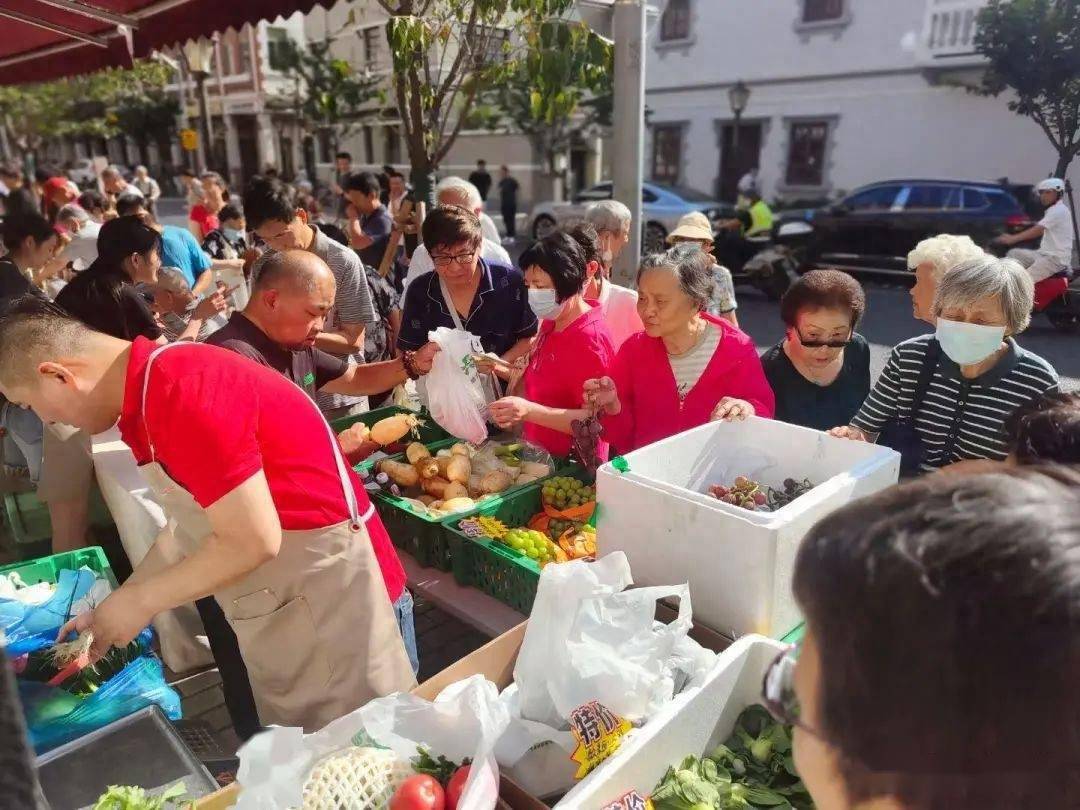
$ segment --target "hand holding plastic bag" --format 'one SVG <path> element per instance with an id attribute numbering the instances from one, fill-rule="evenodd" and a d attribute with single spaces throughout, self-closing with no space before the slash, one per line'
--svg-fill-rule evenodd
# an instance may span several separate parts
<path id="1" fill-rule="evenodd" d="M 469 333 L 461 330 L 440 327 L 429 333 L 429 339 L 439 345 L 441 350 L 436 354 L 430 373 L 424 377 L 428 408 L 434 420 L 451 434 L 474 444 L 482 443 L 488 437 L 485 416 L 488 402 L 482 382 L 472 357 L 477 353 L 478 339 Z"/>
<path id="2" fill-rule="evenodd" d="M 305 736 L 298 728 L 274 728 L 253 738 L 241 748 L 238 781 L 242 787 L 236 810 L 284 810 L 302 805 L 303 786 L 312 767 L 322 757 L 350 746 L 358 736 L 390 749 L 405 762 L 416 756 L 418 746 L 458 763 L 467 757 L 474 760 L 459 807 L 471 810 L 492 810 L 496 805 L 500 777 L 493 753 L 495 743 L 510 721 L 494 684 L 478 675 L 448 686 L 432 703 L 404 692 L 378 699 L 335 721 L 318 732 Z"/>

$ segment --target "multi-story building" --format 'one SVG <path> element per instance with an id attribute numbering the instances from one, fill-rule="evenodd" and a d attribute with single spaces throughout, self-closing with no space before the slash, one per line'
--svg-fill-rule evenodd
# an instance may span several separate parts
<path id="1" fill-rule="evenodd" d="M 351 152 L 356 166 L 380 167 L 387 164 L 407 173 L 409 160 L 391 87 L 392 61 L 386 34 L 387 13 L 376 0 L 342 0 L 328 9 L 318 5 L 305 16 L 305 32 L 310 42 L 332 38 L 332 52 L 357 68 L 368 70 L 381 77 L 386 101 L 372 100 L 368 112 L 339 144 L 342 149 Z M 520 196 L 522 202 L 549 198 L 553 191 L 553 178 L 545 173 L 542 159 L 529 139 L 519 133 L 504 129 L 466 129 L 460 135 L 439 168 L 439 174 L 466 176 L 475 169 L 478 158 L 486 160 L 488 170 L 496 180 L 499 167 L 506 164 L 521 185 Z M 575 145 L 564 158 L 572 189 L 599 182 L 606 173 L 604 145 L 600 137 L 590 137 Z M 320 177 L 325 180 L 333 174 L 333 157 L 328 143 L 323 143 L 316 153 Z"/>
<path id="2" fill-rule="evenodd" d="M 1006 96 L 988 99 L 967 91 L 980 77 L 984 63 L 973 47 L 977 12 L 986 0 L 767 0 L 738 4 L 704 0 L 667 0 L 664 13 L 649 35 L 646 100 L 650 113 L 646 173 L 658 181 L 687 183 L 732 200 L 740 175 L 757 166 L 764 197 L 808 201 L 831 197 L 873 180 L 911 176 L 1031 182 L 1047 176 L 1056 165 L 1056 154 L 1037 124 L 1008 110 Z M 736 137 L 730 92 L 739 80 L 751 91 Z"/>

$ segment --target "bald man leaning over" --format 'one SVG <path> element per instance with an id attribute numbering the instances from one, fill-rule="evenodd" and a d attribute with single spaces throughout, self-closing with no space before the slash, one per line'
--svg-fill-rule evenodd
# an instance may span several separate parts
<path id="1" fill-rule="evenodd" d="M 391 361 L 359 365 L 348 364 L 344 359 L 315 348 L 316 337 L 324 330 L 324 321 L 335 300 L 335 277 L 325 262 L 315 254 L 300 249 L 271 254 L 263 263 L 253 284 L 250 300 L 244 310 L 233 314 L 227 325 L 209 337 L 207 343 L 229 349 L 276 370 L 294 382 L 314 399 L 316 392 L 359 395 L 384 392 L 429 372 L 438 345 L 431 343 Z"/>

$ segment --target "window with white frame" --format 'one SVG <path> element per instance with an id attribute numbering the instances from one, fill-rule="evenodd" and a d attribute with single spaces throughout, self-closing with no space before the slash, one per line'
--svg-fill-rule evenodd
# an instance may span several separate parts
<path id="1" fill-rule="evenodd" d="M 689 39 L 691 23 L 691 10 L 690 6 L 691 0 L 669 0 L 660 21 L 660 41 L 665 42 L 679 41 Z"/>
<path id="2" fill-rule="evenodd" d="M 362 29 L 360 33 L 364 48 L 364 58 L 367 69 L 374 70 L 379 69 L 382 56 L 382 46 L 384 39 L 384 30 L 382 25 L 376 25 Z"/>
<path id="3" fill-rule="evenodd" d="M 825 163 L 830 123 L 826 120 L 806 120 L 790 122 L 787 168 L 785 175 L 786 185 L 793 186 L 819 187 L 825 185 Z"/>
<path id="4" fill-rule="evenodd" d="M 271 26 L 266 29 L 268 58 L 270 68 L 274 70 L 285 70 L 288 64 L 288 53 L 290 38 L 287 29 Z"/>
<path id="5" fill-rule="evenodd" d="M 807 24 L 831 22 L 843 19 L 845 11 L 845 0 L 803 0 L 802 22 Z"/>
<path id="6" fill-rule="evenodd" d="M 474 60 L 478 64 L 483 65 L 503 63 L 507 60 L 507 46 L 510 41 L 510 30 L 506 28 L 475 25 L 472 30 L 472 43 Z"/>
<path id="7" fill-rule="evenodd" d="M 674 185 L 679 182 L 682 154 L 683 127 L 679 124 L 663 124 L 653 126 L 652 177 L 656 182 Z"/>

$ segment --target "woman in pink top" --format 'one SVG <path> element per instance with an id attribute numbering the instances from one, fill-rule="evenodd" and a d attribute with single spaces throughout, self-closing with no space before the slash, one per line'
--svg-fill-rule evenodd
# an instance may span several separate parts
<path id="1" fill-rule="evenodd" d="M 213 231 L 218 229 L 220 225 L 218 214 L 226 203 L 228 196 L 227 186 L 223 177 L 218 173 L 210 171 L 202 174 L 200 178 L 203 191 L 202 201 L 193 205 L 189 213 L 189 228 L 200 244 Z"/>
<path id="2" fill-rule="evenodd" d="M 619 350 L 610 377 L 594 378 L 585 383 L 586 402 L 601 413 L 605 439 L 620 452 L 628 452 L 715 419 L 743 419 L 752 414 L 772 418 L 775 402 L 752 340 L 736 327 L 705 312 L 711 298 L 711 260 L 697 245 L 682 245 L 644 259 L 638 275 L 639 310 L 646 330 L 629 338 Z"/>
<path id="3" fill-rule="evenodd" d="M 490 413 L 496 424 L 505 429 L 524 421 L 524 437 L 556 456 L 569 456 L 571 443 L 568 414 L 582 414 L 584 381 L 609 373 L 615 354 L 613 341 L 601 308 L 584 300 L 582 290 L 587 279 L 585 257 L 579 244 L 566 233 L 556 232 L 527 249 L 519 259 L 528 287 L 529 304 L 540 322 L 539 332 L 528 355 L 520 385 L 522 396 L 508 396 L 490 405 Z M 605 458 L 606 447 L 600 447 L 601 458 Z"/>

